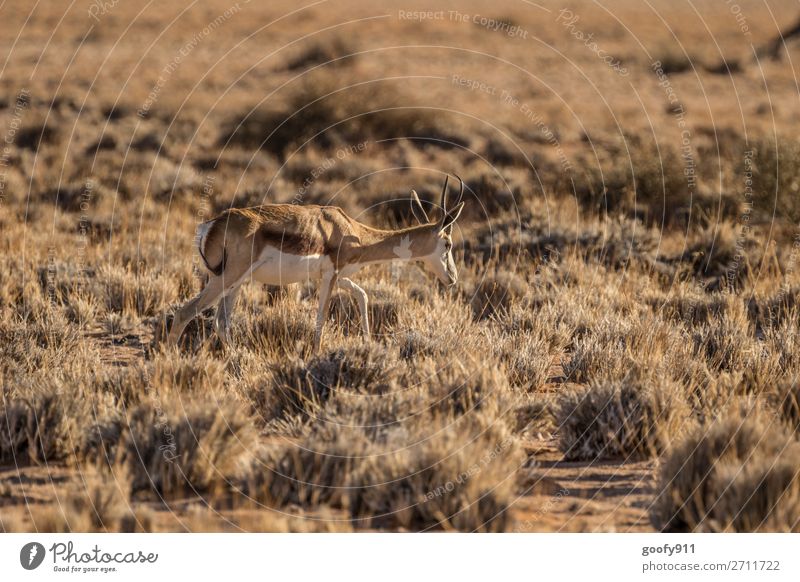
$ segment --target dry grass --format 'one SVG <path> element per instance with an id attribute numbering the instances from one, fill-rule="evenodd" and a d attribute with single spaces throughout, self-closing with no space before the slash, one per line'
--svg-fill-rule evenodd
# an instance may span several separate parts
<path id="1" fill-rule="evenodd" d="M 639 378 L 633 376 L 617 382 L 600 382 L 592 384 L 585 390 L 578 390 L 561 394 L 557 403 L 556 423 L 560 438 L 560 447 L 567 459 L 582 460 L 596 460 L 620 457 L 627 459 L 656 457 L 668 448 L 670 444 L 681 436 L 689 416 L 689 408 L 680 398 L 680 389 L 659 377 Z"/>
<path id="2" fill-rule="evenodd" d="M 766 531 L 796 532 L 800 526 L 800 476 L 796 463 L 800 445 L 771 415 L 759 411 L 735 408 L 708 426 L 701 426 L 670 454 L 661 470 L 659 494 L 652 511 L 653 521 L 658 528 L 668 531 L 734 531 L 743 532 Z"/>
<path id="3" fill-rule="evenodd" d="M 447 21 L 419 23 L 399 19 L 394 6 L 379 20 L 369 3 L 346 2 L 335 11 L 314 8 L 236 45 L 287 6 L 249 3 L 210 34 L 171 73 L 164 70 L 202 19 L 230 7 L 217 1 L 177 21 L 142 55 L 161 28 L 136 17 L 140 2 L 117 2 L 67 66 L 65 49 L 86 33 L 86 7 L 39 6 L 23 28 L 30 6 L 6 2 L 0 42 L 9 56 L 0 84 L 0 480 L 1 529 L 15 531 L 301 531 L 408 530 L 506 531 L 514 529 L 518 502 L 532 497 L 525 485 L 549 474 L 538 452 L 585 468 L 599 460 L 622 471 L 643 458 L 662 468 L 652 522 L 661 529 L 711 531 L 796 531 L 800 495 L 796 471 L 800 361 L 800 273 L 797 249 L 797 145 L 792 70 L 787 60 L 760 68 L 766 83 L 750 83 L 739 31 L 710 18 L 726 61 L 740 64 L 733 77 L 721 74 L 707 32 L 693 12 L 655 1 L 690 54 L 688 59 L 671 33 L 633 3 L 613 2 L 609 10 L 631 24 L 648 52 L 598 6 L 580 6 L 581 24 L 609 54 L 619 55 L 631 74 L 620 77 L 544 12 L 507 6 L 499 17 L 542 36 L 548 47 Z M 172 310 L 203 284 L 192 240 L 196 225 L 221 209 L 271 202 L 336 204 L 367 224 L 385 228 L 410 225 L 409 189 L 413 188 L 433 213 L 444 171 L 463 176 L 468 203 L 455 234 L 459 287 L 446 290 L 417 266 L 369 266 L 356 277 L 370 296 L 371 337 L 363 338 L 358 307 L 350 295 L 336 293 L 320 354 L 310 353 L 317 296 L 313 286 L 280 290 L 243 286 L 226 348 L 215 341 L 212 308 L 188 327 L 179 349 L 165 349 L 159 340 Z M 742 0 L 757 38 L 774 35 L 770 14 Z M 679 101 L 671 104 L 650 67 L 659 58 Z M 453 77 L 484 82 L 518 100 L 518 105 L 455 81 Z M 28 474 L 53 485 L 46 494 L 22 487 Z M 677 114 L 684 107 L 692 157 L 687 159 Z M 158 10 L 167 23 L 184 7 L 169 3 Z M 460 10 L 484 14 L 487 5 L 468 1 Z M 538 81 L 511 65 L 523 63 L 542 77 Z M 150 99 L 160 74 L 163 88 Z"/>

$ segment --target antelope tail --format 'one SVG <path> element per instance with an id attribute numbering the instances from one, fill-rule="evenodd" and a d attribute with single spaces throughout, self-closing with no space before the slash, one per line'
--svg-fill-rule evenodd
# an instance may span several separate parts
<path id="1" fill-rule="evenodd" d="M 198 253 L 202 260 L 207 270 L 215 276 L 220 276 L 224 270 L 227 259 L 227 253 L 224 245 L 224 241 L 217 242 L 214 236 L 209 242 L 209 236 L 212 232 L 216 224 L 216 220 L 212 220 L 200 224 L 197 229 L 196 240 Z M 210 254 L 207 246 L 209 244 L 222 246 L 221 250 L 215 249 L 211 249 Z M 218 259 L 218 264 L 214 267 L 210 262 L 208 254 L 213 255 L 211 260 Z"/>

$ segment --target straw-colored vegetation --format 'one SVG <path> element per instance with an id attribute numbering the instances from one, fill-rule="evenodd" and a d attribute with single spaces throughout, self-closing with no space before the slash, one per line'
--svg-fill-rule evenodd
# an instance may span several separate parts
<path id="1" fill-rule="evenodd" d="M 96 23 L 83 6 L 43 3 L 7 2 L 0 8 L 4 65 L 0 74 L 0 451 L 0 529 L 11 531 L 282 531 L 423 530 L 512 531 L 537 507 L 552 467 L 585 471 L 602 462 L 606 474 L 635 475 L 649 501 L 641 504 L 637 527 L 682 531 L 797 531 L 800 527 L 800 391 L 800 289 L 797 202 L 800 151 L 792 70 L 786 59 L 755 65 L 747 46 L 775 35 L 774 24 L 753 2 L 744 2 L 754 37 L 746 42 L 723 4 L 706 7 L 721 54 L 694 12 L 658 1 L 677 38 L 642 3 L 611 2 L 627 29 L 596 6 L 576 9 L 577 25 L 626 66 L 626 77 L 611 69 L 558 19 L 559 6 L 463 4 L 461 14 L 483 14 L 528 30 L 527 39 L 448 19 L 418 22 L 398 15 L 420 7 L 355 3 L 315 6 L 261 30 L 290 9 L 283 3 L 228 4 L 217 0 L 194 7 L 159 35 L 183 7 L 162 2 L 137 19 L 138 1 L 109 4 Z M 346 294 L 336 294 L 320 353 L 311 353 L 316 290 L 311 285 L 269 290 L 248 284 L 239 297 L 230 344 L 223 348 L 213 334 L 213 309 L 191 323 L 177 349 L 159 342 L 168 314 L 202 286 L 200 263 L 192 248 L 195 225 L 227 207 L 276 202 L 337 204 L 362 222 L 388 228 L 411 224 L 410 188 L 433 203 L 446 172 L 461 174 L 467 186 L 467 206 L 455 232 L 459 285 L 447 290 L 418 267 L 369 267 L 357 279 L 370 295 L 371 338 L 361 337 L 357 304 Z M 526 529 L 562 529 L 576 502 L 555 504 L 562 517 L 527 522 Z M 672 102 L 650 64 L 659 60 L 678 101 Z M 689 159 L 677 120 L 682 106 L 690 138 Z M 732 76 L 717 70 L 722 58 L 740 62 Z M 458 78 L 483 82 L 495 92 L 459 83 Z M 614 515 L 603 514 L 602 528 L 616 528 Z"/>

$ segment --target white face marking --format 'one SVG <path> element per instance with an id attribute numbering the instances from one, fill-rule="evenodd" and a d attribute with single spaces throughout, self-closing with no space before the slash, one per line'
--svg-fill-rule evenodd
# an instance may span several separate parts
<path id="1" fill-rule="evenodd" d="M 285 253 L 271 246 L 266 246 L 251 270 L 253 279 L 261 283 L 273 285 L 284 285 L 309 281 L 318 281 L 326 272 L 332 272 L 334 267 L 330 258 L 324 255 L 297 255 Z"/>
<path id="2" fill-rule="evenodd" d="M 449 237 L 442 237 L 439 240 L 433 252 L 424 259 L 429 268 L 439 279 L 444 284 L 449 286 L 453 285 L 457 282 L 458 274 L 452 254 L 452 243 Z"/>

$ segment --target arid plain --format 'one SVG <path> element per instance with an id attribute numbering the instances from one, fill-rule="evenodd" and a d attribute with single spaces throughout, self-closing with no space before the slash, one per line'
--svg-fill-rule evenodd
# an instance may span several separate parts
<path id="1" fill-rule="evenodd" d="M 800 39 L 773 40 L 800 19 L 796 1 L 503 2 L 148 2 L 122 0 L 35 3 L 12 0 L 0 4 L 0 520 L 2 531 L 781 531 L 800 530 L 800 264 L 800 125 L 797 69 Z M 177 348 L 158 342 L 168 314 L 202 288 L 203 269 L 193 245 L 196 225 L 227 209 L 273 202 L 335 205 L 369 226 L 395 228 L 414 224 L 409 192 L 414 188 L 433 213 L 446 174 L 464 178 L 466 207 L 453 234 L 459 284 L 447 289 L 417 265 L 372 266 L 356 277 L 370 296 L 371 337 L 362 337 L 357 303 L 347 294 L 336 293 L 319 354 L 311 353 L 317 291 L 313 285 L 243 287 L 226 346 L 214 337 L 212 309 L 190 325 Z"/>

